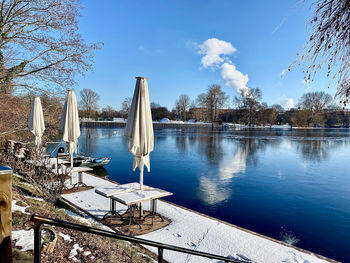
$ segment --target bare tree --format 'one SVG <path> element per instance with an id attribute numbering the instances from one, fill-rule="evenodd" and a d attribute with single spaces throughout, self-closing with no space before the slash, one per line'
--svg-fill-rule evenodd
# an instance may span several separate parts
<path id="1" fill-rule="evenodd" d="M 80 91 L 81 100 L 81 104 L 82 110 L 84 110 L 85 111 L 88 118 L 89 118 L 93 115 L 91 114 L 95 112 L 98 110 L 98 105 L 99 95 L 94 91 L 90 89 L 84 89 Z"/>
<path id="2" fill-rule="evenodd" d="M 189 108 L 191 109 L 192 108 L 196 108 L 197 107 L 197 103 L 196 100 L 193 100 L 190 105 Z"/>
<path id="3" fill-rule="evenodd" d="M 221 109 L 227 105 L 228 100 L 229 96 L 226 96 L 226 93 L 222 90 L 220 85 L 214 84 L 209 86 L 207 92 L 203 93 L 198 96 L 197 101 L 198 105 L 206 109 L 208 113 L 208 117 L 210 121 L 216 120 L 218 117 L 218 109 Z"/>
<path id="4" fill-rule="evenodd" d="M 207 107 L 209 112 L 210 118 L 212 121 L 217 119 L 218 115 L 218 109 L 224 108 L 223 107 L 227 104 L 229 96 L 226 96 L 225 92 L 221 90 L 221 86 L 219 85 L 213 84 L 215 85 L 210 85 L 207 92 Z"/>
<path id="5" fill-rule="evenodd" d="M 24 132 L 29 129 L 27 129 L 27 119 L 29 114 L 30 106 L 30 101 L 24 97 L 17 96 L 15 97 L 9 94 L 1 94 L 0 113 L 0 141 L 6 138 L 12 138 L 14 132 L 16 136 L 20 136 L 25 139 L 30 138 L 28 132 Z M 23 136 L 23 133 L 26 133 L 27 136 Z"/>
<path id="6" fill-rule="evenodd" d="M 196 100 L 196 104 L 200 107 L 206 108 L 206 103 L 207 97 L 206 93 L 202 93 L 200 94 L 199 94 Z"/>
<path id="7" fill-rule="evenodd" d="M 115 113 L 117 113 L 113 108 L 112 106 L 108 105 L 107 104 L 106 108 L 103 108 L 101 114 L 101 116 L 105 118 L 110 119 L 116 116 L 117 114 Z"/>
<path id="8" fill-rule="evenodd" d="M 177 100 L 175 106 L 177 113 L 183 121 L 185 121 L 187 116 L 187 112 L 189 109 L 191 101 L 189 96 L 186 94 L 181 94 Z"/>
<path id="9" fill-rule="evenodd" d="M 349 24 L 350 18 L 350 7 L 349 0 L 314 0 L 315 12 L 311 22 L 311 35 L 302 53 L 297 61 L 304 65 L 305 80 L 309 82 L 313 80 L 317 72 L 322 71 L 326 66 L 327 75 L 331 80 L 329 86 L 335 79 L 337 87 L 337 92 L 336 96 L 343 99 L 342 103 L 346 106 L 350 92 L 350 28 Z"/>
<path id="10" fill-rule="evenodd" d="M 11 93 L 14 88 L 20 88 L 26 90 L 56 90 L 60 88 L 65 88 L 74 84 L 74 74 L 78 73 L 82 74 L 92 68 L 92 51 L 99 46 L 94 44 L 90 45 L 85 43 L 78 31 L 78 21 L 80 5 L 79 0 L 62 1 L 58 0 L 39 0 L 35 1 L 21 0 L 2 0 L 0 6 L 0 93 Z"/>
<path id="11" fill-rule="evenodd" d="M 159 108 L 162 106 L 160 104 L 155 102 L 151 102 L 150 105 L 150 106 L 152 109 L 155 108 Z"/>
<path id="12" fill-rule="evenodd" d="M 237 105 L 238 109 L 242 109 L 242 116 L 244 123 L 250 126 L 256 123 L 257 113 L 261 107 L 260 101 L 262 97 L 262 93 L 260 89 L 258 88 L 251 88 L 253 89 L 249 89 L 249 91 L 247 95 L 246 96 L 242 94 L 239 97 L 237 96 L 234 97 L 234 103 Z"/>
<path id="13" fill-rule="evenodd" d="M 298 104 L 301 109 L 308 110 L 314 112 L 319 112 L 327 108 L 331 105 L 332 101 L 332 96 L 322 91 L 320 92 L 309 92 L 302 95 Z"/>
<path id="14" fill-rule="evenodd" d="M 273 109 L 278 113 L 280 113 L 284 112 L 284 108 L 279 104 L 274 104 L 270 107 Z"/>
<path id="15" fill-rule="evenodd" d="M 127 97 L 127 99 L 126 97 L 122 103 L 122 107 L 121 112 L 123 117 L 126 118 L 127 118 L 129 113 L 132 101 L 132 98 L 131 97 Z"/>

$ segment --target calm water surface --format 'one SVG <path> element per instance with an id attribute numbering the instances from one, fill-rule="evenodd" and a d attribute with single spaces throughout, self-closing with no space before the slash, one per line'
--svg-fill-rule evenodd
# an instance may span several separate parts
<path id="1" fill-rule="evenodd" d="M 144 184 L 165 189 L 175 194 L 167 200 L 256 232 L 293 244 L 297 246 L 343 262 L 350 262 L 350 132 L 346 130 L 259 130 L 213 131 L 200 129 L 155 129 L 155 148 L 151 155 L 151 172 L 144 175 Z M 79 140 L 80 150 L 90 155 L 112 157 L 111 163 L 99 172 L 120 183 L 139 181 L 138 172 L 132 172 L 132 156 L 127 150 L 128 141 L 123 135 L 124 129 L 110 128 L 106 129 L 82 129 L 82 134 Z"/>

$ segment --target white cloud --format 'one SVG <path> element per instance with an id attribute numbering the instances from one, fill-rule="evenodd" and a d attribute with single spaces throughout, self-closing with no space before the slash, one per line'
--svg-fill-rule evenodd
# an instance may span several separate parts
<path id="1" fill-rule="evenodd" d="M 232 44 L 228 42 L 214 38 L 210 38 L 212 39 L 208 39 L 198 46 L 199 50 L 197 54 L 204 55 L 201 60 L 201 65 L 205 68 L 212 66 L 218 66 L 222 63 L 230 60 L 224 55 L 230 55 L 236 52 L 236 48 L 232 46 Z"/>
<path id="2" fill-rule="evenodd" d="M 205 68 L 211 67 L 215 69 L 221 67 L 221 76 L 225 82 L 226 85 L 233 88 L 237 93 L 246 96 L 250 94 L 250 90 L 247 86 L 248 79 L 248 75 L 244 74 L 237 70 L 236 66 L 233 64 L 227 56 L 232 54 L 238 50 L 229 42 L 224 41 L 216 38 L 211 38 L 206 40 L 201 44 L 197 46 L 199 50 L 197 53 L 203 55 L 201 62 L 201 66 Z"/>
<path id="3" fill-rule="evenodd" d="M 246 85 L 248 81 L 248 74 L 244 75 L 239 71 L 236 69 L 235 65 L 228 63 L 223 63 L 221 67 L 221 77 L 225 80 L 225 84 L 228 86 L 232 87 L 238 94 L 242 94 L 245 96 L 249 94 L 249 89 Z"/>
<path id="4" fill-rule="evenodd" d="M 294 100 L 293 98 L 289 98 L 285 100 L 284 105 L 283 105 L 285 109 L 290 109 L 295 107 Z"/>

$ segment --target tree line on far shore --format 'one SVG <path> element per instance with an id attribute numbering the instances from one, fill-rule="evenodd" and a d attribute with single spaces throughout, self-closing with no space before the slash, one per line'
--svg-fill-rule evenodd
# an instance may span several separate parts
<path id="1" fill-rule="evenodd" d="M 154 121 L 159 121 L 166 117 L 171 120 L 194 121 L 204 121 L 206 122 L 219 121 L 242 124 L 250 126 L 261 125 L 288 124 L 301 127 L 340 127 L 349 126 L 349 112 L 340 106 L 340 104 L 335 103 L 331 95 L 322 91 L 310 92 L 303 94 L 295 108 L 285 109 L 280 104 L 269 105 L 265 102 L 262 102 L 262 91 L 258 88 L 254 88 L 250 89 L 250 93 L 246 96 L 242 95 L 235 96 L 230 104 L 230 98 L 222 89 L 220 85 L 215 84 L 209 86 L 206 92 L 199 94 L 197 98 L 193 100 L 186 94 L 181 94 L 175 102 L 174 108 L 170 110 L 158 103 L 152 102 L 151 105 L 152 117 Z M 80 116 L 84 118 L 99 120 L 113 120 L 113 118 L 127 118 L 131 102 L 131 98 L 125 98 L 121 106 L 121 110 L 115 110 L 112 106 L 107 106 L 99 110 L 98 105 L 99 95 L 90 89 L 85 89 L 80 92 L 81 97 L 80 106 Z M 228 107 L 233 104 L 235 107 Z"/>
<path id="2" fill-rule="evenodd" d="M 104 43 L 87 43 L 78 31 L 81 4 L 79 0 L 65 1 L 52 0 L 40 1 L 2 1 L 0 25 L 0 92 L 2 100 L 0 104 L 0 142 L 10 138 L 33 138 L 27 129 L 27 119 L 34 94 L 42 97 L 47 130 L 44 136 L 56 136 L 59 116 L 62 109 L 63 93 L 67 89 L 75 86 L 75 76 L 84 74 L 92 69 L 95 51 L 102 47 Z M 181 95 L 176 102 L 174 109 L 170 110 L 156 103 L 152 103 L 152 115 L 155 121 L 164 118 L 185 120 L 194 119 L 201 121 L 221 120 L 250 125 L 290 123 L 299 126 L 349 126 L 348 111 L 332 104 L 332 98 L 324 92 L 311 92 L 303 95 L 296 108 L 285 110 L 279 105 L 271 105 L 261 102 L 261 90 L 252 88 L 250 96 L 235 96 L 234 107 L 229 107 L 231 101 L 218 85 L 211 85 L 206 92 L 199 95 L 194 101 L 185 94 Z M 348 104 L 350 93 L 350 69 L 348 56 L 350 48 L 348 18 L 350 7 L 347 0 L 315 0 L 313 6 L 317 6 L 310 19 L 310 36 L 298 58 L 283 72 L 292 70 L 299 65 L 304 68 L 304 80 L 310 84 L 318 73 L 325 73 L 337 90 L 336 96 L 344 107 Z M 123 101 L 122 109 L 118 111 L 109 106 L 98 111 L 98 94 L 84 90 L 88 104 L 82 103 L 81 117 L 108 119 L 116 117 L 126 118 L 131 99 L 127 98 Z"/>

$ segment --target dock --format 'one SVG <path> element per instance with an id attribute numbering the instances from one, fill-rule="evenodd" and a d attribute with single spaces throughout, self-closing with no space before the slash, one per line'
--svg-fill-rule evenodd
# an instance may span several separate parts
<path id="1" fill-rule="evenodd" d="M 270 263 L 278 262 L 313 263 L 338 262 L 333 260 L 296 247 L 286 244 L 282 242 L 239 227 L 205 215 L 166 201 L 158 201 L 158 212 L 171 220 L 171 223 L 165 227 L 146 234 L 143 234 L 137 237 L 178 246 L 235 258 L 249 262 Z M 95 193 L 94 189 L 62 195 L 62 199 L 85 213 L 98 220 L 101 220 L 104 214 L 109 211 L 110 204 L 108 199 L 101 196 Z M 165 251 L 163 258 L 169 262 L 214 262 L 207 259 L 187 255 L 169 251 Z M 88 185 L 96 188 L 109 187 L 114 187 L 117 183 L 110 180 L 99 177 L 90 173 L 84 173 L 84 182 Z M 118 203 L 116 207 L 118 212 L 122 213 L 126 211 L 126 207 Z M 144 209 L 149 209 L 149 203 L 144 203 Z M 73 179 L 73 183 L 78 180 L 77 173 Z M 156 249 L 147 248 L 153 252 L 157 253 Z"/>

